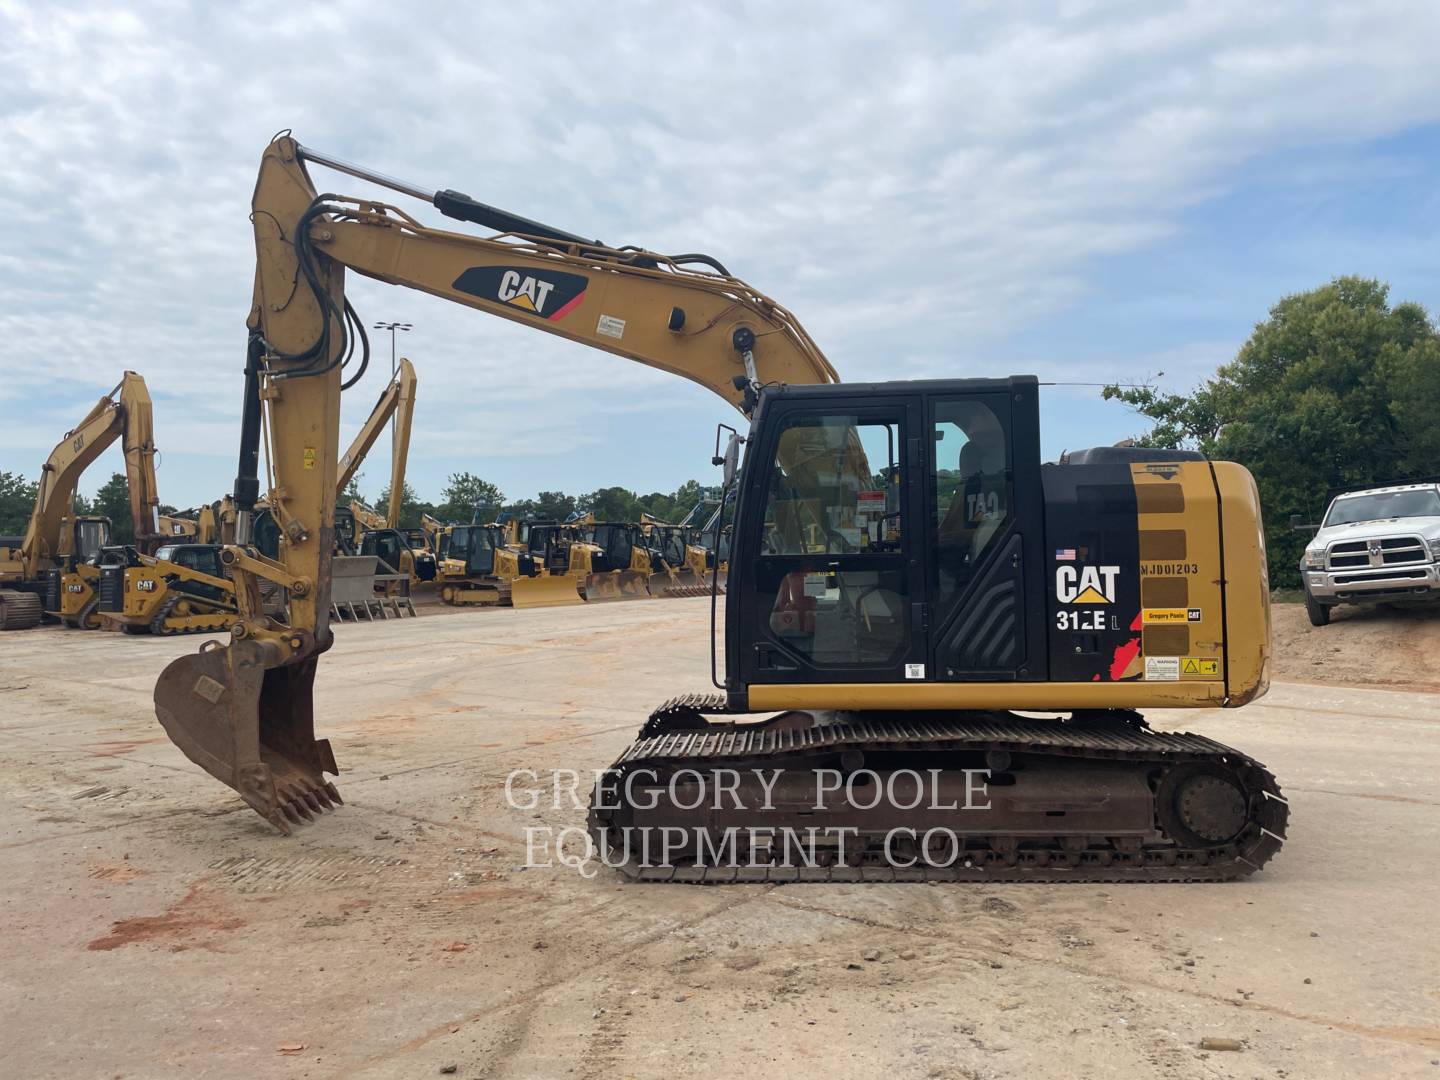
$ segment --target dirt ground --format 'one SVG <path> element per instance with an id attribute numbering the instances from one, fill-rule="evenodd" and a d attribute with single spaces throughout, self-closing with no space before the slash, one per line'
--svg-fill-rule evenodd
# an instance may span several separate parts
<path id="1" fill-rule="evenodd" d="M 1440 689 L 1440 607 L 1374 607 L 1338 606 L 1332 610 L 1332 621 L 1327 627 L 1311 627 L 1302 603 L 1280 603 L 1272 606 L 1272 627 L 1275 649 L 1274 678 L 1295 681 L 1385 686 L 1392 688 Z"/>
<path id="2" fill-rule="evenodd" d="M 23 1078 L 668 1077 L 697 1075 L 957 1078 L 1064 1077 L 1289 1078 L 1440 1075 L 1440 946 L 1429 928 L 1439 901 L 1440 695 L 1318 682 L 1384 679 L 1394 656 L 1410 687 L 1435 676 L 1420 660 L 1436 627 L 1413 619 L 1355 618 L 1312 632 L 1293 605 L 1276 608 L 1277 680 L 1268 696 L 1245 710 L 1150 714 L 1157 726 L 1186 727 L 1243 748 L 1275 770 L 1292 805 L 1287 847 L 1254 879 L 1222 886 L 634 886 L 556 866 L 524 869 L 526 828 L 582 826 L 584 811 L 548 800 L 527 811 L 505 805 L 510 770 L 595 769 L 611 761 L 658 700 L 709 684 L 705 599 L 524 611 L 481 611 L 341 629 L 317 679 L 318 728 L 334 741 L 347 806 L 282 838 L 166 742 L 149 700 L 158 670 L 199 640 L 130 638 L 46 629 L 0 636 L 0 919 L 8 931 L 0 975 L 0 1072 Z M 1238 1040 L 1238 1051 L 1200 1050 L 1204 1037 Z"/>

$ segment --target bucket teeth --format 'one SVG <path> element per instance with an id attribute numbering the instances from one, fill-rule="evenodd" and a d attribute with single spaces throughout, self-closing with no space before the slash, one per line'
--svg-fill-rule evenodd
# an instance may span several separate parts
<path id="1" fill-rule="evenodd" d="M 336 805 L 344 805 L 343 800 L 334 784 L 327 781 L 322 781 L 325 790 Z"/>
<path id="2" fill-rule="evenodd" d="M 291 834 L 291 829 L 283 816 L 278 809 L 271 812 L 267 819 L 278 831 L 287 836 Z"/>

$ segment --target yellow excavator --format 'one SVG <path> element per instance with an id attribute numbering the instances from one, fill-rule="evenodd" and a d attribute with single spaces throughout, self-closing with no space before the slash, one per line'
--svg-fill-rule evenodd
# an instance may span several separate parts
<path id="1" fill-rule="evenodd" d="M 9 545 L 0 542 L 0 629 L 19 629 L 39 624 L 43 611 L 67 625 L 95 629 L 99 571 L 95 563 L 110 541 L 110 521 L 97 515 L 75 516 L 72 509 L 79 480 L 90 464 L 119 439 L 122 445 L 130 500 L 135 548 L 149 553 L 169 538 L 160 515 L 156 481 L 152 402 L 143 377 L 128 370 L 114 389 L 99 400 L 75 428 L 66 433 L 42 466 L 34 508 L 25 535 Z"/>
<path id="2" fill-rule="evenodd" d="M 595 787 L 589 831 L 605 860 L 635 879 L 688 882 L 929 880 L 1212 881 L 1248 876 L 1281 847 L 1289 811 L 1270 772 L 1243 753 L 1198 735 L 1150 730 L 1137 709 L 1242 707 L 1268 688 L 1268 591 L 1256 485 L 1242 466 L 1175 452 L 1108 447 L 1041 464 L 1037 379 L 1025 376 L 844 384 L 793 316 L 710 258 L 612 247 L 502 212 L 453 191 L 427 192 L 304 148 L 286 132 L 265 149 L 251 207 L 257 253 L 236 503 L 238 544 L 225 548 L 242 604 L 230 644 L 173 661 L 156 684 L 157 718 L 176 745 L 282 831 L 339 802 L 331 744 L 315 737 L 313 687 L 317 662 L 333 642 L 327 617 L 339 399 L 351 344 L 364 365 L 363 325 L 344 297 L 346 271 L 421 291 L 689 378 L 715 391 L 749 419 L 747 433 L 717 431 L 715 457 L 735 504 L 719 693 L 685 694 L 658 707 Z M 489 237 L 437 230 L 378 200 L 316 194 L 308 168 L 325 165 L 432 203 L 444 215 L 498 231 Z M 284 544 L 273 561 L 246 548 L 261 434 L 268 438 Z M 289 590 L 288 622 L 263 618 L 255 594 L 262 578 Z M 788 828 L 812 837 L 808 858 L 791 859 Z"/>
<path id="3" fill-rule="evenodd" d="M 232 541 L 218 535 L 233 527 L 233 506 L 223 499 L 215 507 L 202 507 L 194 519 L 158 516 L 159 533 L 98 567 L 84 567 L 94 575 L 93 590 L 87 611 L 94 623 L 130 634 L 172 635 L 214 632 L 228 628 L 237 612 L 234 588 L 221 563 L 221 542 Z M 393 414 L 397 421 L 397 435 L 392 457 L 392 488 L 402 486 L 417 382 L 412 363 L 402 357 L 397 370 L 343 456 L 337 474 L 337 494 L 348 486 Z M 154 494 L 154 471 L 147 457 L 142 468 L 131 469 L 131 500 Z M 149 432 L 148 398 L 143 411 L 133 405 L 127 412 L 143 416 Z M 415 572 L 415 558 L 410 558 L 401 572 Z M 271 608 L 277 607 L 273 589 L 265 589 Z M 392 498 L 392 507 L 398 518 L 399 502 Z M 386 537 L 382 534 L 371 540 L 371 547 Z"/>

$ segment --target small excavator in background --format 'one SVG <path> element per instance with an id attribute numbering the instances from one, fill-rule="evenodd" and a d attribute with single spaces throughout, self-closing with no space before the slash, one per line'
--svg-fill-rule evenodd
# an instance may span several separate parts
<path id="1" fill-rule="evenodd" d="M 135 547 L 148 553 L 164 542 L 156 483 L 152 401 L 143 378 L 137 372 L 125 371 L 119 384 L 97 402 L 75 428 L 65 434 L 41 468 L 35 504 L 24 536 L 8 544 L 0 542 L 0 629 L 20 629 L 39 625 L 43 612 L 71 627 L 95 629 L 99 572 L 95 562 L 110 544 L 111 521 L 101 516 L 73 514 L 77 484 L 88 466 L 118 439 L 124 452 Z"/>
<path id="2" fill-rule="evenodd" d="M 104 625 L 129 634 L 174 635 L 222 631 L 231 625 L 238 610 L 232 581 L 221 561 L 222 535 L 227 528 L 233 531 L 234 511 L 227 498 L 211 507 L 200 508 L 193 523 L 181 518 L 156 517 L 158 524 L 171 526 L 156 536 L 164 545 L 156 548 L 152 540 L 136 545 L 138 550 L 104 558 L 95 570 L 94 598 L 89 609 L 96 625 Z M 397 417 L 397 434 L 392 459 L 392 490 L 402 490 L 417 378 L 411 361 L 402 357 L 395 376 L 385 388 L 341 460 L 337 475 L 337 493 L 347 487 L 391 418 Z M 154 494 L 153 467 L 148 484 L 131 482 L 132 501 L 138 489 Z M 265 590 L 271 610 L 278 610 L 280 598 L 271 590 Z M 278 529 L 264 546 L 278 553 Z M 379 518 L 359 503 L 351 502 L 373 521 Z M 391 508 L 398 518 L 399 500 L 392 497 Z M 347 554 L 375 555 L 355 548 Z M 406 562 L 407 572 L 413 571 L 415 559 Z M 346 538 L 337 532 L 337 541 L 343 546 Z"/>
<path id="3" fill-rule="evenodd" d="M 177 747 L 283 832 L 340 802 L 334 750 L 314 732 L 316 664 L 334 642 L 328 620 L 340 392 L 369 358 L 363 323 L 344 296 L 349 272 L 417 290 L 694 380 L 737 408 L 749 430 L 717 430 L 715 458 L 736 501 L 717 693 L 683 694 L 657 707 L 595 785 L 588 826 L 607 863 L 633 879 L 673 882 L 802 881 L 1224 881 L 1257 872 L 1283 845 L 1289 810 L 1271 773 L 1250 756 L 1200 735 L 1149 729 L 1138 708 L 1240 708 L 1266 692 L 1270 654 L 1268 592 L 1258 490 L 1244 467 L 1175 451 L 1104 447 L 1042 465 L 1038 379 L 1028 376 L 845 384 L 792 314 L 706 256 L 611 246 L 501 211 L 454 191 L 428 191 L 310 150 L 283 132 L 264 150 L 251 206 L 256 255 L 237 484 L 237 545 L 224 548 L 242 608 L 229 644 L 173 660 L 155 684 L 156 717 Z M 327 166 L 431 203 L 444 215 L 498 231 L 489 237 L 436 229 L 377 199 L 318 194 L 308 167 Z M 284 540 L 276 561 L 248 550 L 261 436 L 267 434 Z M 266 618 L 256 600 L 262 578 L 289 592 L 286 619 Z M 779 829 L 811 839 L 799 860 Z M 710 776 L 729 800 L 708 799 Z"/>

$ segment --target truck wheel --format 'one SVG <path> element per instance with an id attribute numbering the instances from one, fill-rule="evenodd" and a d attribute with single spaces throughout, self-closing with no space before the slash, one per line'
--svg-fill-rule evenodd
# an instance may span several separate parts
<path id="1" fill-rule="evenodd" d="M 1321 603 L 1313 597 L 1307 588 L 1305 592 L 1305 607 L 1311 626 L 1320 627 L 1327 626 L 1331 619 L 1330 606 Z"/>

